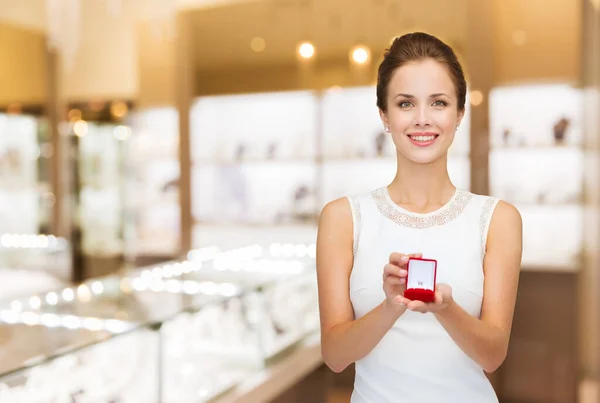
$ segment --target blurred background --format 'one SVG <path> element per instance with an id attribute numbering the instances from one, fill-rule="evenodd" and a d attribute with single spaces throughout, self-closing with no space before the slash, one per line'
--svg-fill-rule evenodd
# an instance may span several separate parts
<path id="1" fill-rule="evenodd" d="M 335 375 L 324 366 L 320 354 L 314 244 L 318 214 L 327 201 L 386 185 L 395 174 L 395 151 L 380 122 L 375 102 L 376 69 L 393 37 L 420 30 L 439 36 L 456 50 L 466 71 L 469 90 L 466 116 L 450 152 L 449 170 L 456 187 L 502 198 L 518 206 L 524 219 L 524 250 L 520 286 L 508 358 L 499 370 L 489 375 L 502 403 L 599 403 L 600 395 L 600 0 L 91 0 L 0 0 L 0 402 L 221 402 L 349 402 L 354 368 Z"/>

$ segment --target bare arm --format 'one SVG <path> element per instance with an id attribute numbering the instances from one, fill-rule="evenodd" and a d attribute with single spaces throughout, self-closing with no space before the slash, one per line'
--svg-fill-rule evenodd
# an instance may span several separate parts
<path id="1" fill-rule="evenodd" d="M 522 220 L 518 210 L 508 203 L 500 201 L 495 210 L 490 226 L 487 243 L 487 250 L 484 262 L 485 279 L 481 318 L 475 318 L 455 303 L 450 303 L 447 308 L 435 313 L 436 317 L 451 337 L 464 352 L 481 365 L 486 372 L 494 372 L 502 363 L 506 357 L 515 307 L 522 252 Z"/>
<path id="2" fill-rule="evenodd" d="M 343 198 L 331 202 L 324 207 L 320 217 L 317 241 L 317 271 L 321 325 L 321 350 L 326 365 L 335 372 L 341 372 L 349 365 L 370 353 L 405 310 L 401 305 L 389 303 L 387 298 L 378 306 L 358 320 L 354 320 L 354 313 L 349 294 L 349 279 L 353 263 L 353 226 L 350 206 L 347 199 Z M 402 281 L 399 278 L 387 281 Z"/>

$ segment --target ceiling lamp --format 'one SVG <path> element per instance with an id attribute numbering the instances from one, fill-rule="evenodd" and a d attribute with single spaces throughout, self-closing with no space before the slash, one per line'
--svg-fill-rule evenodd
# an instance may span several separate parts
<path id="1" fill-rule="evenodd" d="M 305 59 L 310 59 L 314 56 L 315 52 L 315 48 L 313 44 L 309 42 L 302 42 L 298 47 L 298 54 L 300 58 Z"/>
<path id="2" fill-rule="evenodd" d="M 365 64 L 370 60 L 371 56 L 370 50 L 367 46 L 359 45 L 354 47 L 351 51 L 350 55 L 352 62 L 361 65 Z"/>

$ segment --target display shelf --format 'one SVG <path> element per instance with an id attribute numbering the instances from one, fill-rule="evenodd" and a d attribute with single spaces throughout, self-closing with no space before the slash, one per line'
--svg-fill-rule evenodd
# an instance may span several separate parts
<path id="1" fill-rule="evenodd" d="M 49 291 L 69 282 L 71 278 L 71 247 L 67 240 L 53 236 L 20 234 L 2 234 L 0 238 L 0 301 L 40 292 Z"/>
<path id="2" fill-rule="evenodd" d="M 244 158 L 246 159 L 234 160 L 201 159 L 193 161 L 192 166 L 199 167 L 208 167 L 251 166 L 271 165 L 284 166 L 290 164 L 294 165 L 299 164 L 315 164 L 315 158 L 274 158 L 270 159 L 264 158 Z"/>
<path id="3" fill-rule="evenodd" d="M 492 194 L 512 202 L 536 204 L 534 203 L 545 204 L 577 203 L 582 202 L 584 165 L 584 153 L 582 149 L 574 147 L 565 148 L 559 147 L 550 147 L 533 152 L 526 148 L 509 149 L 503 148 L 491 150 L 489 160 L 491 177 L 490 178 L 490 189 Z"/>
<path id="4" fill-rule="evenodd" d="M 38 179 L 38 161 L 42 154 L 47 154 L 47 150 L 40 147 L 38 139 L 38 119 L 32 116 L 20 115 L 0 114 L 0 233 L 38 233 L 42 224 L 40 216 L 40 201 L 44 192 L 39 188 L 44 185 Z"/>
<path id="5" fill-rule="evenodd" d="M 190 109 L 191 139 L 191 150 L 192 160 L 215 160 L 235 161 L 246 159 L 267 159 L 272 158 L 289 159 L 312 159 L 316 154 L 316 137 L 318 109 L 317 96 L 311 91 L 284 92 L 206 97 L 197 98 Z"/>
<path id="6" fill-rule="evenodd" d="M 522 261 L 524 266 L 536 266 L 540 265 L 566 267 L 574 265 L 578 266 L 582 257 L 583 233 L 581 229 L 583 225 L 584 213 L 580 205 L 562 206 L 526 205 L 515 204 L 522 216 L 524 233 L 523 238 L 523 256 Z"/>
<path id="7" fill-rule="evenodd" d="M 317 232 L 317 224 L 305 224 L 257 225 L 241 225 L 237 224 L 221 225 L 223 224 L 216 225 L 196 224 L 194 227 L 194 247 L 196 248 L 219 245 L 224 249 L 232 249 L 241 247 L 247 244 L 249 240 L 262 245 L 280 242 L 278 243 L 306 244 L 313 243 L 316 238 Z"/>
<path id="8" fill-rule="evenodd" d="M 305 221 L 316 216 L 316 180 L 317 170 L 313 163 L 290 163 L 274 167 L 269 164 L 244 164 L 215 167 L 206 166 L 193 171 L 193 215 L 197 221 L 207 223 L 266 223 L 273 224 Z"/>
<path id="9" fill-rule="evenodd" d="M 161 107 L 135 110 L 127 116 L 127 123 L 132 131 L 132 135 L 130 145 L 131 157 L 136 164 L 155 164 L 153 162 L 166 160 L 168 161 L 177 160 L 178 156 L 179 142 L 179 118 L 177 110 L 172 107 Z"/>
<path id="10" fill-rule="evenodd" d="M 489 172 L 490 194 L 514 204 L 522 215 L 524 232 L 522 264 L 525 270 L 545 270 L 570 271 L 580 267 L 582 256 L 584 210 L 583 205 L 583 186 L 585 151 L 582 145 L 582 97 L 579 89 L 564 84 L 541 84 L 495 88 L 490 93 L 490 139 Z"/>
<path id="11" fill-rule="evenodd" d="M 83 341 L 85 337 L 80 334 L 77 336 L 79 345 L 71 344 L 68 349 L 59 355 L 46 358 L 36 365 L 13 372 L 0 377 L 0 402 L 51 401 L 55 402 L 78 401 L 115 401 L 124 402 L 155 401 L 159 382 L 158 369 L 159 336 L 149 329 L 139 329 L 134 333 L 123 336 L 102 341 L 102 336 L 93 341 L 94 337 L 88 334 L 88 344 Z M 45 343 L 43 334 L 39 334 L 29 340 L 37 345 Z M 49 338 L 55 340 L 60 336 L 53 332 Z M 118 356 L 119 365 L 113 365 Z M 24 341 L 20 340 L 19 345 Z"/>
<path id="12" fill-rule="evenodd" d="M 276 361 L 266 368 L 255 372 L 229 392 L 217 399 L 213 403 L 249 403 L 259 401 L 269 401 L 280 396 L 281 391 L 289 389 L 323 364 L 319 335 L 313 335 L 302 341 L 295 350 L 288 355 L 281 357 Z"/>
<path id="13" fill-rule="evenodd" d="M 79 159 L 78 163 L 79 183 L 78 196 L 79 200 L 78 219 L 82 234 L 82 249 L 87 256 L 115 256 L 123 253 L 124 248 L 123 231 L 123 217 L 125 205 L 125 199 L 123 182 L 123 160 L 125 153 L 124 137 L 119 133 L 129 130 L 124 126 L 108 123 L 87 122 L 85 133 L 81 133 L 78 143 Z"/>
<path id="14" fill-rule="evenodd" d="M 0 306 L 0 334 L 12 335 L 12 342 L 27 341 L 17 349 L 6 350 L 13 355 L 0 367 L 0 396 L 13 398 L 37 393 L 47 399 L 76 397 L 80 399 L 111 399 L 126 402 L 144 395 L 144 401 L 155 401 L 160 393 L 164 402 L 196 401 L 207 402 L 229 392 L 252 375 L 270 365 L 270 361 L 285 354 L 318 330 L 318 319 L 314 245 L 296 244 L 267 244 L 263 246 L 253 244 L 231 250 L 215 248 L 193 250 L 187 260 L 140 268 L 131 272 L 125 277 L 111 276 L 6 302 Z M 126 352 L 127 360 L 110 374 L 107 365 Z M 57 389 L 53 384 L 57 374 L 68 376 L 69 381 Z M 104 383 L 104 391 L 97 388 Z M 138 390 L 145 386 L 143 395 Z"/>
<path id="15" fill-rule="evenodd" d="M 127 165 L 129 174 L 127 198 L 127 207 L 131 220 L 129 230 L 132 242 L 128 245 L 129 253 L 134 256 L 174 256 L 179 252 L 180 234 L 180 220 L 179 181 L 180 174 L 179 155 L 179 115 L 174 107 L 160 107 L 133 111 L 128 117 L 127 122 L 131 129 L 132 135 L 127 147 L 128 160 Z"/>
<path id="16" fill-rule="evenodd" d="M 494 88 L 490 93 L 489 99 L 490 111 L 490 143 L 492 147 L 513 146 L 537 147 L 541 146 L 564 145 L 578 146 L 582 144 L 583 136 L 583 122 L 582 118 L 583 100 L 581 90 L 567 84 L 539 84 L 512 86 Z"/>

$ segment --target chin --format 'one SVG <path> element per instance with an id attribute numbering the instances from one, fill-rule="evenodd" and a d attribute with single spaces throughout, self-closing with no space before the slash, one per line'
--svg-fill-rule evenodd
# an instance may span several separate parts
<path id="1" fill-rule="evenodd" d="M 448 148 L 442 147 L 436 147 L 416 148 L 410 145 L 407 147 L 403 147 L 402 149 L 398 150 L 401 155 L 412 162 L 419 164 L 429 164 L 437 161 L 443 158 L 447 154 Z"/>
<path id="2" fill-rule="evenodd" d="M 432 154 L 430 153 L 409 153 L 404 155 L 411 161 L 418 164 L 424 164 L 422 165 L 434 163 L 439 160 L 443 157 L 443 153 L 441 156 L 439 153 Z"/>

